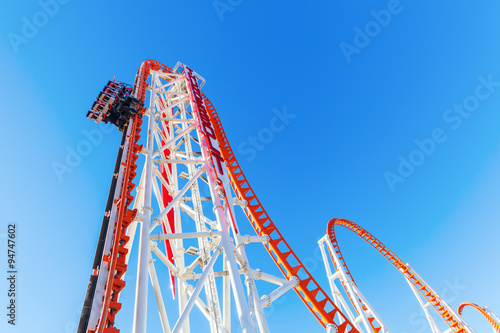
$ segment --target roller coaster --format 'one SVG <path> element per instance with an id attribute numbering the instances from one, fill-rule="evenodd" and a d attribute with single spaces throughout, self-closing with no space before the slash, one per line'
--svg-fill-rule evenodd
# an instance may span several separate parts
<path id="1" fill-rule="evenodd" d="M 328 222 L 326 235 L 318 241 L 329 283 L 330 293 L 321 287 L 296 255 L 269 216 L 245 176 L 230 145 L 214 106 L 201 90 L 205 82 L 204 78 L 181 62 L 172 69 L 154 60 L 145 60 L 139 68 L 133 86 L 114 80 L 108 82 L 86 116 L 93 121 L 115 124 L 122 134 L 91 273 L 77 333 L 118 333 L 122 329 L 136 333 L 146 333 L 148 320 L 148 287 L 152 286 L 163 333 L 193 332 L 192 311 L 195 306 L 201 311 L 207 332 L 229 332 L 236 327 L 243 332 L 270 332 L 264 310 L 292 288 L 322 327 L 329 333 L 377 332 L 391 332 L 355 283 L 340 250 L 335 233 L 336 226 L 346 228 L 364 240 L 389 261 L 406 280 L 426 315 L 431 333 L 441 332 L 434 317 L 442 318 L 447 327 L 444 332 L 471 333 L 476 331 L 461 317 L 464 307 L 476 308 L 486 318 L 496 332 L 500 332 L 500 321 L 490 310 L 471 303 L 462 303 L 456 312 L 409 266 L 373 235 L 355 223 L 344 219 L 333 219 Z M 126 286 L 125 279 L 131 252 L 135 246 L 138 256 L 132 327 L 117 327 L 116 319 L 123 307 L 119 297 Z M 262 244 L 283 275 L 278 276 L 262 271 L 249 260 L 247 254 L 257 242 Z M 236 212 L 241 209 L 255 231 L 253 235 L 241 234 Z M 165 303 L 162 288 L 169 285 L 177 304 L 176 310 Z M 169 281 L 160 281 L 157 269 L 168 270 Z M 264 283 L 271 292 L 261 295 L 257 287 Z M 237 315 L 231 315 L 233 302 Z M 145 144 L 140 144 L 141 135 L 145 136 Z"/>

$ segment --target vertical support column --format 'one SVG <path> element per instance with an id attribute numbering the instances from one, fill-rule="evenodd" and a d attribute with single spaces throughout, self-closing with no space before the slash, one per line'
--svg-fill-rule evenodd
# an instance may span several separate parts
<path id="1" fill-rule="evenodd" d="M 346 292 L 351 295 L 351 299 L 356 310 L 367 332 L 371 332 L 372 330 L 366 314 L 360 302 L 359 291 L 356 287 L 354 282 L 349 278 L 347 276 L 330 240 L 327 239 L 327 245 L 330 253 L 337 267 Z M 367 307 L 368 305 L 365 299 L 364 303 Z M 374 312 L 372 308 L 370 307 L 371 312 Z"/>
<path id="2" fill-rule="evenodd" d="M 251 318 L 243 287 L 237 265 L 232 243 L 229 234 L 229 228 L 225 218 L 223 209 L 220 203 L 219 195 L 215 190 L 214 186 L 211 185 L 215 183 L 214 178 L 210 174 L 210 169 L 208 169 L 207 173 L 210 178 L 209 183 L 214 205 L 214 209 L 221 232 L 221 245 L 228 260 L 228 269 L 233 293 L 235 296 L 236 307 L 241 326 L 242 332 L 245 333 L 255 332 Z M 207 160 L 206 167 L 210 168 Z"/>
<path id="3" fill-rule="evenodd" d="M 218 150 L 218 144 L 215 137 L 202 100 L 202 96 L 198 86 L 197 80 L 192 71 L 187 66 L 183 66 L 186 77 L 186 81 L 192 109 L 197 122 L 197 130 L 205 166 L 208 183 L 210 189 L 214 212 L 221 231 L 221 240 L 220 245 L 223 249 L 227 259 L 228 267 L 232 290 L 235 298 L 235 303 L 241 327 L 243 333 L 255 332 L 254 322 L 251 319 L 250 311 L 244 291 L 237 264 L 232 241 L 229 234 L 229 226 L 227 222 L 224 209 L 219 192 L 220 186 L 217 181 L 220 176 L 224 175 L 224 171 L 220 170 L 216 171 L 214 159 L 219 165 L 223 163 Z M 226 193 L 230 191 L 230 188 L 225 188 Z M 219 156 L 219 159 L 215 159 L 214 156 Z M 212 154 L 216 151 L 217 155 Z"/>
<path id="4" fill-rule="evenodd" d="M 224 328 L 226 329 L 227 333 L 231 333 L 231 298 L 230 300 L 231 295 L 231 291 L 230 280 L 229 276 L 224 276 L 223 279 L 223 318 Z M 223 271 L 228 271 L 228 265 L 225 253 L 223 259 Z"/>
<path id="5" fill-rule="evenodd" d="M 340 291 L 335 284 L 335 278 L 341 280 L 341 275 L 340 270 L 333 274 L 332 272 L 328 258 L 324 246 L 325 242 L 329 242 L 331 243 L 326 234 L 323 238 L 318 241 L 323 260 L 327 274 L 328 279 L 332 293 L 333 300 L 339 309 L 343 309 L 348 318 L 355 327 L 362 333 L 362 330 L 353 313 L 349 307 L 347 303 L 343 297 Z M 339 317 L 339 322 L 343 324 L 343 319 Z"/>
<path id="6" fill-rule="evenodd" d="M 181 276 L 177 276 L 177 285 L 178 309 L 180 314 L 186 306 L 188 301 L 188 294 L 185 286 L 187 281 Z M 184 248 L 183 239 L 179 238 L 174 241 L 175 252 L 175 262 L 176 266 L 180 271 L 184 271 L 185 267 Z M 182 233 L 183 227 L 182 228 L 181 209 L 178 201 L 173 208 L 174 210 L 175 232 L 178 233 Z M 177 164 L 173 163 L 172 166 L 172 173 L 174 176 L 172 180 L 172 185 L 175 189 L 175 193 L 179 193 L 179 186 Z M 183 323 L 181 331 L 183 333 L 190 333 L 190 322 L 188 317 L 187 320 Z M 182 118 L 186 119 L 186 112 L 183 102 L 178 106 L 182 114 Z M 169 131 L 174 137 L 175 129 L 172 122 L 168 122 Z M 189 134 L 188 132 L 184 138 L 189 139 Z M 170 115 L 174 116 L 172 113 L 173 109 L 170 109 Z M 172 149 L 170 153 L 173 153 Z"/>
<path id="7" fill-rule="evenodd" d="M 237 223 L 233 203 L 233 197 L 230 190 L 231 186 L 227 174 L 222 177 L 223 188 L 227 189 L 224 207 L 226 211 L 226 218 L 233 227 L 233 234 L 236 252 L 242 262 L 242 267 L 244 271 L 245 278 L 245 282 L 247 286 L 248 299 L 252 316 L 251 318 L 255 323 L 255 320 L 261 333 L 268 333 L 269 330 L 267 322 L 259 297 L 253 276 L 251 272 L 252 270 L 247 257 L 245 247 L 241 239 L 241 235 L 237 231 Z"/>
<path id="8" fill-rule="evenodd" d="M 148 115 L 149 119 L 147 139 L 146 172 L 145 181 L 144 204 L 141 211 L 144 215 L 144 219 L 141 223 L 139 247 L 135 306 L 134 310 L 133 333 L 146 333 L 147 315 L 148 270 L 149 254 L 149 228 L 151 221 L 152 207 L 151 209 L 152 191 L 153 161 L 154 139 L 154 132 L 155 112 L 154 103 L 156 98 L 155 85 L 156 74 L 152 73 L 152 87 L 150 101 L 150 105 L 148 109 Z"/>
<path id="9" fill-rule="evenodd" d="M 260 331 L 260 333 L 268 333 L 270 332 L 263 310 L 255 284 L 255 280 L 253 279 L 247 279 L 249 282 L 249 289 L 251 290 L 251 294 L 253 298 L 254 309 L 257 320 L 257 324 Z M 251 276 L 251 273 L 248 275 Z"/>
<path id="10" fill-rule="evenodd" d="M 149 273 L 152 285 L 157 303 L 159 315 L 163 330 L 163 333 L 171 333 L 171 332 L 165 307 L 160 287 L 160 283 L 159 283 L 154 264 L 154 260 L 152 259 L 151 252 L 149 255 Z"/>
<path id="11" fill-rule="evenodd" d="M 406 264 L 407 268 L 412 270 L 413 271 L 414 277 L 418 280 L 420 280 L 423 284 L 427 286 L 432 293 L 437 296 L 438 300 L 442 303 L 451 315 L 455 318 L 456 318 L 457 322 L 461 324 L 466 331 L 470 333 L 476 333 L 474 329 L 460 316 L 456 313 L 453 309 L 440 295 L 430 288 L 430 286 L 415 272 L 407 262 Z M 417 290 L 417 288 L 414 289 Z"/>
<path id="12" fill-rule="evenodd" d="M 427 308 L 430 304 L 430 303 L 425 304 L 422 300 L 420 295 L 413 284 L 409 281 L 407 279 L 407 282 L 418 301 L 424 312 L 427 320 L 429 323 L 432 333 L 438 333 L 440 332 L 434 320 L 429 312 Z"/>

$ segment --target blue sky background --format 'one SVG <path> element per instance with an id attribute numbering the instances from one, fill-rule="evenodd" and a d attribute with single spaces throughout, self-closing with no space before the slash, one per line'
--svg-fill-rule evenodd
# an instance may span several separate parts
<path id="1" fill-rule="evenodd" d="M 84 297 L 121 133 L 89 122 L 85 115 L 103 85 L 112 78 L 131 83 L 143 59 L 155 59 L 171 67 L 180 60 L 206 78 L 204 90 L 217 109 L 229 139 L 252 186 L 285 238 L 327 291 L 328 285 L 315 242 L 324 234 L 328 220 L 333 217 L 352 219 L 379 238 L 412 267 L 456 309 L 460 302 L 471 301 L 500 313 L 498 276 L 500 219 L 500 85 L 479 89 L 484 94 L 489 93 L 460 124 L 444 119 L 453 105 L 473 101 L 481 77 L 500 83 L 500 48 L 498 43 L 500 3 L 490 0 L 472 2 L 416 0 L 358 2 L 332 1 L 274 3 L 220 0 L 232 9 L 219 14 L 211 1 L 131 1 L 68 1 L 53 8 L 43 21 L 43 5 L 31 0 L 0 3 L 0 92 L 3 118 L 0 145 L 3 155 L 0 169 L 2 214 L 0 236 L 5 236 L 8 222 L 18 225 L 18 325 L 11 327 L 1 315 L 0 330 L 10 332 L 66 333 L 75 331 Z M 340 229 L 337 237 L 355 281 L 394 333 L 426 332 L 417 303 L 400 274 L 377 253 L 349 231 Z M 285 301 L 268 311 L 271 331 L 323 332 L 293 292 L 288 294 Z M 263 136 L 277 110 L 296 116 L 251 158 L 248 148 L 251 136 Z M 71 171 L 57 177 L 53 163 L 65 163 L 69 150 L 85 149 L 85 131 L 106 131 L 101 142 L 88 146 L 88 153 L 70 167 Z M 368 38 L 347 58 L 339 45 L 355 46 L 357 31 L 376 27 L 373 14 L 389 8 L 394 12 L 378 31 L 370 30 Z M 385 176 L 388 171 L 397 175 L 401 160 L 413 157 L 420 164 L 391 187 Z M 427 155 L 419 154 L 415 140 L 426 141 L 437 128 L 445 138 Z M 485 320 L 467 308 L 465 316 L 478 332 L 490 332 Z M 272 270 L 272 262 L 256 247 L 251 265 Z M 129 332 L 130 311 L 119 312 L 121 332 Z M 1 278 L 0 303 L 7 304 L 6 279 Z M 38 23 L 37 31 L 26 31 L 27 22 Z M 158 324 L 157 314 L 151 313 L 151 328 Z M 134 290 L 132 274 L 126 290 Z M 132 307 L 130 294 L 122 298 Z M 240 225 L 250 229 L 248 222 L 240 219 Z M 5 250 L 0 265 L 5 272 Z"/>

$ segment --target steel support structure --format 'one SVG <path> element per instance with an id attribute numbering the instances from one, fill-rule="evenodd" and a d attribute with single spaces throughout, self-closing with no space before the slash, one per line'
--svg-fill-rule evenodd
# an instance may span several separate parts
<path id="1" fill-rule="evenodd" d="M 350 274 L 347 274 L 337 254 L 334 250 L 331 242 L 327 234 L 318 241 L 318 242 L 327 274 L 333 298 L 337 306 L 341 307 L 358 329 L 363 332 L 378 333 L 390 333 L 387 327 L 371 305 L 368 302 L 355 283 Z M 356 312 L 358 316 L 355 316 L 349 307 L 345 299 L 335 283 L 336 280 L 340 282 Z M 332 260 L 335 273 L 332 273 L 330 262 Z M 363 325 L 363 330 L 360 326 L 361 322 Z M 325 251 L 325 243 L 327 248 Z"/>
<path id="2" fill-rule="evenodd" d="M 466 322 L 406 264 L 376 238 L 358 225 L 343 219 L 333 219 L 328 223 L 327 234 L 319 243 L 332 293 L 332 298 L 324 291 L 295 254 L 267 213 L 248 182 L 232 150 L 214 106 L 201 91 L 205 79 L 180 62 L 173 69 L 153 60 L 146 60 L 139 68 L 133 88 L 133 97 L 141 103 L 123 130 L 124 134 L 121 142 L 88 288 L 77 333 L 120 333 L 115 324 L 115 316 L 121 310 L 120 294 L 125 285 L 125 275 L 136 237 L 138 250 L 136 286 L 132 329 L 132 333 L 146 333 L 148 329 L 148 289 L 151 284 L 163 333 L 190 333 L 201 329 L 215 333 L 229 333 L 237 325 L 242 332 L 270 332 L 263 309 L 292 288 L 327 332 L 344 333 L 367 332 L 384 333 L 390 332 L 356 285 L 340 252 L 334 230 L 336 224 L 348 228 L 369 243 L 404 275 L 425 312 L 433 333 L 439 330 L 426 308 L 433 307 L 449 326 L 449 332 L 461 333 L 474 332 Z M 262 243 L 284 277 L 278 277 L 251 266 L 245 250 Z M 235 211 L 236 205 L 241 208 L 255 231 L 256 235 L 241 235 Z M 164 275 L 168 276 L 172 294 L 177 303 L 177 311 L 171 311 L 173 304 L 161 289 L 165 287 Z M 259 296 L 257 285 L 264 282 L 276 285 L 276 289 L 266 295 Z M 137 187 L 133 183 L 140 153 L 143 155 L 140 181 Z M 336 280 L 342 285 L 356 313 L 353 312 L 337 286 Z M 141 129 L 146 141 L 144 146 L 139 144 Z M 195 322 L 191 320 L 195 307 L 199 310 Z M 481 310 L 490 318 L 497 318 L 486 310 Z M 236 309 L 236 315 L 231 314 L 232 301 Z M 232 321 L 232 317 L 237 317 L 237 324 Z"/>
<path id="3" fill-rule="evenodd" d="M 200 89 L 205 80 L 185 65 L 178 64 L 174 70 L 150 67 L 148 77 L 140 72 L 139 76 L 148 80 L 144 96 L 148 106 L 144 113 L 148 125 L 147 130 L 146 145 L 142 152 L 145 156 L 143 170 L 134 205 L 138 212 L 134 225 L 140 226 L 138 264 L 133 329 L 133 333 L 143 333 L 147 331 L 148 275 L 153 289 L 164 333 L 190 332 L 193 324 L 189 319 L 193 308 L 197 306 L 207 320 L 206 328 L 212 332 L 231 332 L 231 296 L 236 307 L 238 322 L 242 332 L 270 332 L 262 309 L 285 292 L 297 285 L 297 279 L 279 285 L 273 293 L 259 297 L 252 268 L 248 260 L 244 244 L 255 243 L 267 243 L 270 238 L 262 236 L 240 235 L 233 205 L 242 204 L 234 198 L 225 163 L 220 153 L 218 143 L 208 115 Z M 165 297 L 162 293 L 156 270 L 167 269 L 172 278 L 170 283 L 178 303 L 179 315 L 175 316 L 166 311 Z M 135 82 L 140 86 L 144 86 L 143 82 Z"/>

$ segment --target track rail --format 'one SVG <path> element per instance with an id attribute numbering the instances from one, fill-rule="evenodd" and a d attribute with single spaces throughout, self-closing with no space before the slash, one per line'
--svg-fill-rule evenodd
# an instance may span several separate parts
<path id="1" fill-rule="evenodd" d="M 407 265 L 386 246 L 374 236 L 360 226 L 355 223 L 345 219 L 331 219 L 327 226 L 327 233 L 336 253 L 346 272 L 351 278 L 354 281 L 340 250 L 335 233 L 335 226 L 341 226 L 350 230 L 363 239 L 387 259 L 419 292 L 433 307 L 444 320 L 454 333 L 468 333 L 452 310 L 439 296 L 433 289 L 429 286 Z"/>
<path id="2" fill-rule="evenodd" d="M 458 313 L 461 317 L 462 315 L 463 309 L 468 306 L 474 308 L 480 312 L 488 321 L 496 332 L 500 333 L 500 324 L 495 320 L 493 318 L 486 310 L 486 309 L 479 306 L 473 303 L 467 302 L 463 302 L 465 303 L 460 304 L 458 309 Z"/>
<path id="3" fill-rule="evenodd" d="M 137 114 L 132 117 L 125 129 L 116 164 L 109 197 L 98 243 L 93 268 L 93 274 L 91 275 L 77 333 L 119 333 L 119 329 L 114 326 L 115 317 L 121 308 L 119 296 L 126 283 L 123 278 L 127 268 L 128 249 L 125 247 L 131 237 L 126 235 L 126 230 L 137 214 L 136 210 L 127 209 L 134 199 L 131 192 L 135 187 L 133 181 L 136 175 L 137 166 L 135 163 L 143 147 L 137 144 L 140 137 L 142 117 L 146 110 L 141 105 Z M 151 70 L 161 70 L 172 73 L 171 69 L 153 60 L 146 60 L 139 69 L 135 79 L 134 90 L 134 96 L 143 104 L 148 84 L 147 79 Z M 96 287 L 99 274 L 106 274 L 104 287 L 96 294 Z M 92 311 L 99 311 L 98 318 L 96 325 L 88 322 L 92 315 Z M 108 238 L 111 242 L 110 251 L 104 254 L 104 244 Z M 95 296 L 102 297 L 102 303 L 98 300 L 94 300 Z M 100 304 L 100 308 L 95 308 L 95 303 Z M 118 196 L 114 195 L 117 189 L 119 191 Z M 114 224 L 108 227 L 109 222 Z M 107 266 L 107 270 L 101 269 Z M 121 154 L 125 154 L 124 159 Z"/>
<path id="4" fill-rule="evenodd" d="M 117 206 L 117 218 L 114 231 L 111 253 L 103 257 L 103 260 L 109 262 L 109 267 L 104 296 L 104 300 L 97 328 L 94 330 L 89 329 L 89 332 L 104 333 L 116 333 L 120 331 L 114 327 L 114 321 L 116 313 L 121 309 L 121 303 L 118 301 L 120 293 L 126 284 L 123 279 L 127 266 L 125 258 L 129 251 L 124 247 L 129 240 L 129 236 L 126 235 L 126 229 L 135 217 L 138 211 L 127 209 L 134 199 L 131 193 L 135 186 L 133 182 L 136 175 L 135 171 L 137 167 L 135 163 L 142 148 L 137 143 L 140 137 L 139 133 L 141 129 L 142 119 L 141 115 L 135 115 L 129 124 L 132 128 L 127 139 L 129 144 L 125 161 L 123 183 L 121 189 L 120 198 L 113 203 Z"/>
<path id="5" fill-rule="evenodd" d="M 92 268 L 93 268 L 93 272 L 89 280 L 86 296 L 85 297 L 77 333 L 86 333 L 89 322 L 98 283 L 98 274 L 103 263 L 102 261 L 104 250 L 108 237 L 110 216 L 111 210 L 116 193 L 117 183 L 123 181 L 123 171 L 121 168 L 122 157 L 125 143 L 127 136 L 127 131 L 124 131 L 122 137 L 121 144 L 119 148 L 109 192 L 105 210 L 105 214 L 102 221 L 101 228 L 98 240 Z"/>
<path id="6" fill-rule="evenodd" d="M 214 128 L 221 153 L 226 163 L 233 189 L 240 200 L 246 200 L 248 204 L 244 211 L 256 232 L 260 236 L 266 235 L 270 237 L 269 243 L 265 246 L 274 261 L 283 274 L 288 278 L 295 276 L 301 281 L 295 290 L 301 299 L 324 328 L 331 324 L 337 325 L 339 333 L 350 332 L 358 332 L 348 319 L 335 305 L 328 295 L 320 286 L 292 250 L 267 213 L 244 175 L 226 136 L 218 115 L 212 103 L 204 95 L 204 102 Z M 344 320 L 340 323 L 339 316 Z"/>

